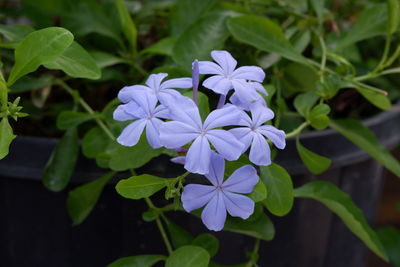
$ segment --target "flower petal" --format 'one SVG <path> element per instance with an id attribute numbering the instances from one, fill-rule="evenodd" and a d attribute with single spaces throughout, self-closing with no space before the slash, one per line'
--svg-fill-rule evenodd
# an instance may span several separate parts
<path id="1" fill-rule="evenodd" d="M 257 91 L 262 93 L 266 96 L 268 96 L 268 92 L 265 89 L 263 85 L 258 82 L 248 82 L 251 86 L 255 88 Z"/>
<path id="2" fill-rule="evenodd" d="M 182 203 L 183 207 L 187 212 L 191 212 L 191 211 L 202 207 L 210 201 L 215 194 L 215 188 L 216 187 L 207 185 L 190 184 L 186 186 L 185 185 L 181 198 Z"/>
<path id="3" fill-rule="evenodd" d="M 229 90 L 233 88 L 231 80 L 221 75 L 217 75 L 210 77 L 205 80 L 204 81 L 202 85 L 207 88 L 210 89 L 216 93 L 224 95 L 228 94 Z"/>
<path id="4" fill-rule="evenodd" d="M 122 103 L 127 103 L 130 101 L 134 100 L 135 93 L 139 90 L 149 91 L 149 92 L 153 91 L 152 89 L 146 86 L 142 85 L 135 85 L 131 86 L 126 86 L 121 89 L 118 94 L 118 97 Z"/>
<path id="5" fill-rule="evenodd" d="M 232 56 L 229 52 L 225 51 L 217 50 L 215 50 L 211 52 L 211 56 L 221 67 L 224 72 L 224 74 L 228 75 L 232 73 L 235 69 L 237 64 L 237 62 Z"/>
<path id="6" fill-rule="evenodd" d="M 210 146 L 208 141 L 205 136 L 198 136 L 195 140 L 190 147 L 186 155 L 185 169 L 192 173 L 206 174 L 209 172 L 211 152 Z"/>
<path id="7" fill-rule="evenodd" d="M 227 131 L 223 130 L 209 130 L 206 135 L 209 140 L 218 152 L 220 154 L 226 159 L 230 161 L 238 159 L 242 153 L 244 145 L 239 141 L 237 139 L 233 134 Z"/>
<path id="8" fill-rule="evenodd" d="M 146 135 L 149 145 L 153 148 L 159 148 L 162 146 L 160 140 L 159 128 L 163 123 L 164 122 L 156 118 L 151 118 L 153 119 L 147 120 L 146 127 Z"/>
<path id="9" fill-rule="evenodd" d="M 234 128 L 229 130 L 230 134 L 231 133 L 244 145 L 242 153 L 244 153 L 249 147 L 252 141 L 254 133 L 250 128 L 246 127 L 237 127 L 239 128 Z"/>
<path id="10" fill-rule="evenodd" d="M 237 95 L 240 100 L 241 101 L 245 103 L 250 103 L 256 101 L 261 97 L 254 87 L 250 86 L 245 80 L 241 80 L 233 79 L 232 82 L 233 87 Z"/>
<path id="11" fill-rule="evenodd" d="M 143 110 L 147 116 L 153 115 L 153 112 L 155 108 L 158 101 L 156 95 L 147 91 L 143 91 L 141 90 L 135 93 L 134 100 Z"/>
<path id="12" fill-rule="evenodd" d="M 186 157 L 184 156 L 180 156 L 172 158 L 169 160 L 174 163 L 184 165 L 186 161 Z"/>
<path id="13" fill-rule="evenodd" d="M 211 112 L 207 117 L 204 123 L 204 129 L 208 130 L 220 127 L 238 125 L 241 120 L 241 116 L 240 112 L 236 106 L 227 104 L 223 108 L 217 109 Z"/>
<path id="14" fill-rule="evenodd" d="M 218 154 L 212 151 L 211 155 L 209 172 L 205 175 L 208 180 L 215 186 L 218 186 L 222 184 L 224 178 L 225 164 L 223 157 Z"/>
<path id="15" fill-rule="evenodd" d="M 218 231 L 222 230 L 224 226 L 226 219 L 226 209 L 222 193 L 221 191 L 218 191 L 208 203 L 204 209 L 201 215 L 202 220 L 205 225 L 209 230 Z"/>
<path id="16" fill-rule="evenodd" d="M 274 115 L 273 111 L 270 109 L 261 105 L 251 105 L 250 108 L 251 113 L 252 117 L 253 125 L 257 127 L 266 122 L 272 119 L 273 119 Z"/>
<path id="17" fill-rule="evenodd" d="M 270 165 L 271 163 L 270 153 L 270 149 L 268 144 L 264 137 L 260 134 L 254 134 L 253 141 L 251 146 L 250 153 L 249 157 L 250 161 L 257 165 Z"/>
<path id="18" fill-rule="evenodd" d="M 114 120 L 119 121 L 124 121 L 136 119 L 138 118 L 127 112 L 126 111 L 128 107 L 128 104 L 124 104 L 117 106 L 117 107 L 113 113 L 113 116 Z"/>
<path id="19" fill-rule="evenodd" d="M 166 106 L 175 105 L 179 98 L 183 97 L 181 93 L 175 90 L 171 89 L 165 89 L 158 92 L 157 96 L 161 104 L 165 105 Z"/>
<path id="20" fill-rule="evenodd" d="M 237 193 L 251 193 L 253 190 L 254 186 L 258 183 L 259 179 L 256 169 L 252 166 L 250 165 L 246 165 L 241 167 L 234 171 L 230 177 L 223 183 L 222 187 L 224 191 L 227 191 Z"/>
<path id="21" fill-rule="evenodd" d="M 181 122 L 175 121 L 168 122 L 164 122 L 159 128 L 160 136 L 160 141 L 162 145 L 168 148 L 172 149 L 183 146 L 191 141 L 196 138 L 200 134 L 193 127 L 187 124 Z"/>
<path id="22" fill-rule="evenodd" d="M 221 67 L 216 64 L 216 63 L 209 61 L 199 61 L 199 73 L 202 74 L 208 74 L 223 75 L 224 73 Z"/>
<path id="23" fill-rule="evenodd" d="M 262 134 L 273 142 L 276 147 L 280 149 L 284 149 L 286 145 L 286 136 L 285 132 L 274 127 L 270 125 L 263 125 L 259 127 L 259 129 L 261 133 Z"/>
<path id="24" fill-rule="evenodd" d="M 237 68 L 232 74 L 232 78 L 237 79 L 251 80 L 252 81 L 261 82 L 263 81 L 265 77 L 265 73 L 264 72 L 260 67 L 254 66 L 244 66 Z"/>
<path id="25" fill-rule="evenodd" d="M 192 78 L 178 78 L 174 79 L 171 79 L 166 81 L 161 84 L 160 89 L 160 90 L 176 88 L 182 88 L 180 89 L 191 88 L 192 86 Z"/>
<path id="26" fill-rule="evenodd" d="M 170 110 L 170 115 L 173 120 L 182 122 L 190 125 L 194 128 L 198 129 L 199 131 L 202 127 L 202 123 L 197 105 L 193 102 L 193 100 L 187 97 L 182 96 L 178 100 L 171 104 L 167 106 Z"/>
<path id="27" fill-rule="evenodd" d="M 168 76 L 168 74 L 166 73 L 159 73 L 157 74 L 151 74 L 147 80 L 146 80 L 145 84 L 149 86 L 152 89 L 156 91 L 158 91 L 158 90 L 160 87 L 162 80 Z"/>
<path id="28" fill-rule="evenodd" d="M 170 119 L 170 112 L 168 108 L 168 107 L 165 106 L 161 104 L 162 105 L 159 105 L 154 109 L 153 114 L 154 117 L 166 119 Z"/>
<path id="29" fill-rule="evenodd" d="M 124 129 L 120 135 L 117 139 L 118 143 L 124 146 L 133 146 L 137 144 L 143 131 L 146 124 L 146 120 L 144 119 L 140 119 L 133 122 L 126 127 Z"/>
<path id="30" fill-rule="evenodd" d="M 252 200 L 248 197 L 242 195 L 229 192 L 224 192 L 224 200 L 226 208 L 226 209 L 231 216 L 235 217 L 239 217 L 243 219 L 247 219 L 254 211 L 254 207 L 255 205 L 253 200 Z"/>

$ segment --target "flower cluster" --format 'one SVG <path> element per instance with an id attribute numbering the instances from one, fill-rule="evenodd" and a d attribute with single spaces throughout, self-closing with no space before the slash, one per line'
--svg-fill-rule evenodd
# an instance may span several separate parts
<path id="1" fill-rule="evenodd" d="M 215 62 L 194 60 L 192 78 L 171 79 L 163 82 L 168 74 L 162 73 L 150 75 L 145 85 L 137 85 L 125 87 L 117 95 L 123 104 L 119 105 L 114 113 L 114 119 L 120 121 L 132 121 L 122 132 L 116 141 L 125 146 L 136 146 L 145 128 L 149 145 L 154 148 L 164 147 L 180 151 L 187 151 L 186 156 L 173 159 L 174 162 L 183 163 L 186 170 L 190 172 L 205 175 L 212 185 L 186 185 L 181 199 L 184 209 L 189 212 L 206 205 L 202 213 L 202 220 L 209 229 L 217 231 L 222 229 L 226 218 L 226 212 L 235 217 L 247 218 L 254 212 L 254 202 L 249 198 L 240 194 L 250 193 L 259 180 L 256 170 L 252 165 L 246 165 L 236 170 L 227 180 L 223 181 L 225 160 L 232 161 L 236 160 L 250 148 L 249 160 L 256 165 L 271 165 L 270 149 L 267 138 L 279 149 L 285 148 L 285 133 L 266 123 L 274 117 L 272 110 L 268 108 L 263 95 L 268 95 L 261 83 L 265 77 L 264 70 L 255 66 L 245 66 L 236 68 L 237 62 L 227 51 L 212 51 L 211 55 Z M 197 104 L 197 92 L 199 84 L 199 74 L 212 75 L 203 81 L 202 85 L 220 95 L 220 100 L 217 108 L 208 114 L 203 122 Z M 177 89 L 193 88 L 193 99 L 182 95 Z M 229 102 L 225 103 L 229 93 Z"/>

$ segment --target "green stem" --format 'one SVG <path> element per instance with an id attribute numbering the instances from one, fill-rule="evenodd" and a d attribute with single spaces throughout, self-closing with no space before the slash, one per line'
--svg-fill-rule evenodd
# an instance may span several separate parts
<path id="1" fill-rule="evenodd" d="M 305 122 L 303 123 L 298 127 L 294 130 L 286 135 L 286 139 L 288 139 L 296 136 L 300 134 L 304 128 L 306 128 L 309 124 L 309 122 Z"/>
<path id="2" fill-rule="evenodd" d="M 322 37 L 322 36 L 318 35 L 320 36 L 318 36 L 322 51 L 322 55 L 320 67 L 320 80 L 322 84 L 324 81 L 324 75 L 323 77 L 325 70 L 326 66 L 327 50 L 325 43 Z"/>
<path id="3" fill-rule="evenodd" d="M 258 253 L 260 245 L 260 240 L 258 237 L 255 242 L 255 244 L 253 250 L 251 254 L 251 257 L 254 257 L 255 254 Z M 246 265 L 245 267 L 252 267 L 252 266 L 257 264 L 257 262 L 253 259 L 255 258 L 250 258 L 250 259 Z"/>
<path id="4" fill-rule="evenodd" d="M 159 217 L 156 218 L 156 223 L 162 237 L 168 252 L 170 255 L 173 251 L 172 246 L 169 240 L 166 232 Z M 152 202 L 150 198 L 145 198 L 145 200 L 148 206 L 153 209 L 158 209 Z"/>
<path id="5" fill-rule="evenodd" d="M 400 45 L 398 45 L 395 51 L 392 55 L 386 62 L 384 67 L 387 67 L 393 64 L 394 61 L 399 57 L 400 53 Z"/>
<path id="6" fill-rule="evenodd" d="M 104 123 L 96 114 L 96 112 L 87 104 L 88 103 L 75 92 L 77 91 L 73 89 L 67 84 L 63 81 L 59 79 L 58 79 L 54 82 L 59 85 L 69 93 L 89 114 L 93 115 L 96 122 L 100 127 L 106 134 L 110 139 L 115 140 L 115 136 L 113 134 L 110 130 Z"/>
<path id="7" fill-rule="evenodd" d="M 8 90 L 5 81 L 1 79 L 3 77 L 0 77 L 0 100 L 1 108 L 0 110 L 4 110 L 6 111 L 8 107 Z"/>
<path id="8" fill-rule="evenodd" d="M 372 72 L 372 73 L 376 73 L 380 71 L 384 66 L 384 65 L 386 62 L 390 49 L 390 45 L 392 37 L 392 36 L 389 32 L 386 38 L 384 50 L 382 57 L 380 61 L 376 67 Z"/>

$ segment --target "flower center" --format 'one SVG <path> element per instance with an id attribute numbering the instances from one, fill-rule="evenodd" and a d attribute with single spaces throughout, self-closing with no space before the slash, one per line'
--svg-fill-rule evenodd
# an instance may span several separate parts
<path id="1" fill-rule="evenodd" d="M 205 136 L 206 134 L 206 130 L 202 129 L 201 129 L 199 133 L 201 136 Z"/>
<path id="2" fill-rule="evenodd" d="M 147 116 L 147 120 L 150 120 L 154 117 L 152 116 L 154 115 L 150 114 Z"/>

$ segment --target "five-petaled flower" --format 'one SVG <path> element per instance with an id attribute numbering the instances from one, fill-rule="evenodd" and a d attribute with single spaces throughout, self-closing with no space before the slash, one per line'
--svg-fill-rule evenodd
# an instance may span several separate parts
<path id="1" fill-rule="evenodd" d="M 270 120 L 274 117 L 274 113 L 268 108 L 258 105 L 253 105 L 250 107 L 252 118 L 251 118 L 244 112 L 242 112 L 242 120 L 240 124 L 245 127 L 240 127 L 228 130 L 244 144 L 243 153 L 251 146 L 249 157 L 250 161 L 257 165 L 267 165 L 271 164 L 270 149 L 265 137 L 271 140 L 277 148 L 282 149 L 286 146 L 284 131 L 278 129 L 270 125 L 262 125 L 266 122 Z"/>
<path id="2" fill-rule="evenodd" d="M 159 118 L 168 118 L 169 111 L 165 106 L 161 105 L 156 106 L 158 101 L 155 95 L 144 91 L 140 91 L 135 92 L 135 99 L 125 104 L 119 105 L 114 112 L 114 119 L 118 121 L 127 121 L 137 119 L 124 128 L 124 129 L 117 139 L 117 142 L 125 146 L 133 146 L 137 144 L 145 127 L 147 139 L 151 147 L 156 148 L 161 147 L 159 136 L 159 128 L 163 121 Z"/>
<path id="3" fill-rule="evenodd" d="M 201 74 L 212 74 L 213 76 L 209 77 L 203 82 L 203 86 L 214 91 L 216 93 L 223 95 L 227 95 L 230 90 L 233 89 L 242 102 L 250 103 L 257 100 L 261 97 L 257 91 L 259 87 L 255 87 L 254 84 L 248 83 L 248 81 L 261 82 L 265 79 L 265 73 L 261 68 L 256 66 L 243 66 L 236 69 L 237 62 L 228 51 L 212 51 L 211 56 L 218 64 L 208 61 L 199 61 L 199 70 Z"/>
<path id="4" fill-rule="evenodd" d="M 162 82 L 169 74 L 163 73 L 159 73 L 157 74 L 151 74 L 147 80 L 146 85 L 139 85 L 127 86 L 121 89 L 118 95 L 118 97 L 123 103 L 127 103 L 135 99 L 136 93 L 140 90 L 156 95 L 157 99 L 163 104 L 175 99 L 176 98 L 182 96 L 179 92 L 171 88 L 175 88 L 186 89 L 192 87 L 192 78 L 180 78 L 172 79 Z"/>
<path id="5" fill-rule="evenodd" d="M 254 211 L 254 202 L 249 197 L 242 195 L 253 191 L 254 186 L 258 183 L 259 179 L 255 168 L 250 165 L 246 165 L 238 169 L 225 181 L 223 181 L 225 169 L 225 163 L 223 158 L 215 153 L 211 154 L 210 171 L 206 176 L 212 185 L 189 184 L 185 187 L 181 198 L 184 209 L 188 212 L 205 206 L 202 212 L 201 217 L 203 222 L 209 230 L 219 231 L 223 229 L 225 223 L 227 212 L 232 216 L 247 219 Z"/>
<path id="6" fill-rule="evenodd" d="M 203 125 L 198 108 L 190 98 L 181 96 L 177 102 L 169 106 L 170 117 L 173 121 L 163 123 L 160 128 L 160 136 L 161 144 L 166 147 L 172 149 L 181 147 L 194 140 L 187 153 L 185 161 L 185 169 L 193 173 L 206 174 L 209 172 L 209 165 L 211 154 L 210 142 L 218 152 L 227 160 L 237 160 L 241 154 L 243 149 L 243 144 L 237 140 L 235 136 L 228 131 L 216 128 L 227 126 L 236 125 L 240 122 L 240 112 L 234 105 L 227 105 L 220 109 L 212 111 L 205 120 Z"/>

